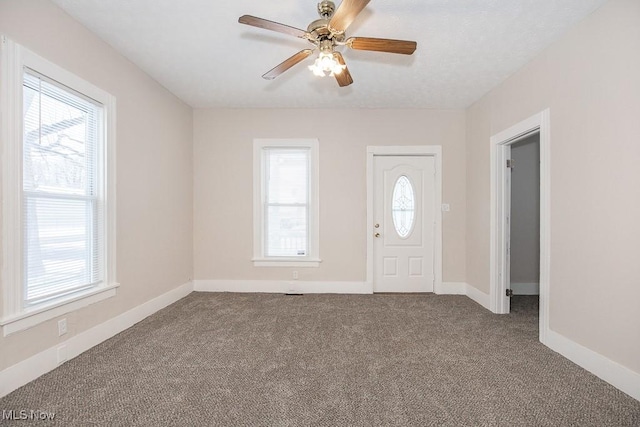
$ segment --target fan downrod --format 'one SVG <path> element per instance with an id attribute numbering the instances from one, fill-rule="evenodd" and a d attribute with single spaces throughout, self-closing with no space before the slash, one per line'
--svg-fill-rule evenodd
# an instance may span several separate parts
<path id="1" fill-rule="evenodd" d="M 330 30 L 329 25 L 330 21 L 333 16 L 336 9 L 333 1 L 323 0 L 317 4 L 317 10 L 321 18 L 310 23 L 306 30 L 310 35 L 309 40 L 316 45 L 320 42 L 324 40 L 330 39 L 336 42 L 340 42 L 344 41 L 344 33 L 336 33 Z"/>

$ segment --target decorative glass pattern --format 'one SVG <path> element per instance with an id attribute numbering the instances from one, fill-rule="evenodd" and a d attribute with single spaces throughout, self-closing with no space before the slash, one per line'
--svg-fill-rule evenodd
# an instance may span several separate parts
<path id="1" fill-rule="evenodd" d="M 401 238 L 406 238 L 412 230 L 414 224 L 415 210 L 415 195 L 413 187 L 407 176 L 402 175 L 397 180 L 394 186 L 392 197 L 392 213 L 393 223 L 396 231 Z"/>

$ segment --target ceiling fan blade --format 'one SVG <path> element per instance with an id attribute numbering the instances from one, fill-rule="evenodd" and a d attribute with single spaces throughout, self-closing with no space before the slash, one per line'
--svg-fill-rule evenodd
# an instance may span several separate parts
<path id="1" fill-rule="evenodd" d="M 413 54 L 417 47 L 417 43 L 413 41 L 398 40 L 374 38 L 360 37 L 353 37 L 348 39 L 346 44 L 350 47 L 357 50 L 363 50 L 384 52 L 409 55 Z"/>
<path id="2" fill-rule="evenodd" d="M 248 15 L 244 15 L 239 18 L 238 23 L 244 24 L 256 27 L 274 31 L 290 35 L 301 38 L 305 38 L 309 35 L 307 32 L 300 29 L 283 24 L 252 16 Z"/>
<path id="3" fill-rule="evenodd" d="M 335 77 L 340 87 L 344 87 L 349 85 L 353 83 L 352 77 L 347 67 L 343 57 L 340 52 L 334 52 L 334 56 L 340 65 L 344 65 L 345 67 L 342 72 L 338 74 L 334 74 Z"/>
<path id="4" fill-rule="evenodd" d="M 274 79 L 286 71 L 306 58 L 313 53 L 313 49 L 306 49 L 297 53 L 266 73 L 262 77 L 265 79 L 270 80 Z"/>
<path id="5" fill-rule="evenodd" d="M 349 25 L 353 22 L 356 17 L 366 6 L 370 0 L 343 0 L 331 19 L 329 23 L 329 27 L 336 32 L 342 32 L 346 30 Z"/>

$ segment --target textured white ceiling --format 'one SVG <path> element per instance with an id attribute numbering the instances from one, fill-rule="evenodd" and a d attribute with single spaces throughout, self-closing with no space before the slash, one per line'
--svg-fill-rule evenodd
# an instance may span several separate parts
<path id="1" fill-rule="evenodd" d="M 195 108 L 294 107 L 317 108 L 465 108 L 521 67 L 574 24 L 603 4 L 607 0 L 372 0 L 347 31 L 347 35 L 416 40 L 419 47 L 413 56 L 349 50 L 343 52 L 355 83 L 340 89 L 333 78 L 316 78 L 306 67 L 313 62 L 315 54 L 273 81 L 264 80 L 260 76 L 299 50 L 310 46 L 305 40 L 239 24 L 236 20 L 245 13 L 304 29 L 313 20 L 317 19 L 316 0 L 257 1 L 253 0 L 214 1 L 204 0 L 52 0 L 57 4 L 183 100 Z"/>

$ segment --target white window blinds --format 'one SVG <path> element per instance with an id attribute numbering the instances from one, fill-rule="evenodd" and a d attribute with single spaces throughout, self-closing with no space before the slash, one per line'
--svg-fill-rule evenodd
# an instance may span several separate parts
<path id="1" fill-rule="evenodd" d="M 264 205 L 265 243 L 264 255 L 268 257 L 304 257 L 309 255 L 310 165 L 310 150 L 306 148 L 267 148 L 264 153 L 264 167 L 266 180 Z"/>
<path id="2" fill-rule="evenodd" d="M 29 305 L 56 298 L 100 284 L 104 279 L 104 197 L 103 106 L 98 103 L 36 73 L 25 69 L 23 85 L 24 92 L 23 99 L 23 226 L 24 304 Z"/>

